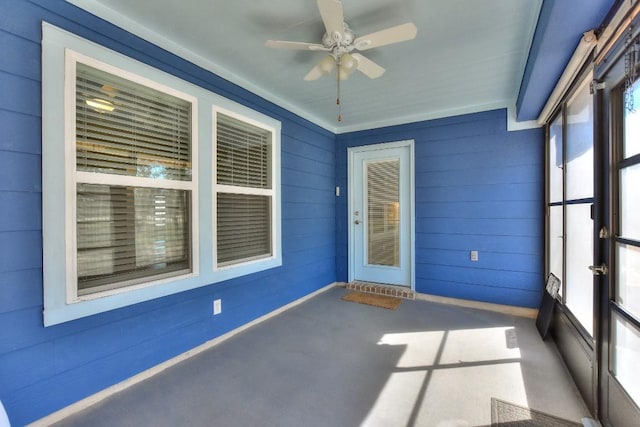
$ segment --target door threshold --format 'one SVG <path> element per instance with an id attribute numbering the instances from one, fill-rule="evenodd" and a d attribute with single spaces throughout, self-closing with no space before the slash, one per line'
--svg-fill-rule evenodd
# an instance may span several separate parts
<path id="1" fill-rule="evenodd" d="M 415 292 L 408 287 L 385 284 L 379 283 L 359 281 L 354 281 L 346 284 L 346 289 L 380 295 L 392 296 L 405 299 L 414 300 L 415 298 Z"/>

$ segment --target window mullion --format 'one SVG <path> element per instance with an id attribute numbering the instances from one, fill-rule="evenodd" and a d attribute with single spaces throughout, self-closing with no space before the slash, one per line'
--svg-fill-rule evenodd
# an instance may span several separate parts
<path id="1" fill-rule="evenodd" d="M 122 186 L 127 186 L 153 188 L 158 188 L 182 190 L 192 190 L 194 186 L 193 181 L 184 181 L 130 176 L 78 171 L 76 174 L 76 180 L 78 183 L 93 184 L 100 184 Z"/>

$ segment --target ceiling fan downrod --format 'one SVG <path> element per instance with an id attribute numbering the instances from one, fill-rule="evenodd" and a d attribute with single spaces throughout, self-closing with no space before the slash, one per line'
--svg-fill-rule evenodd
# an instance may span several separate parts
<path id="1" fill-rule="evenodd" d="M 337 98 L 336 102 L 338 109 L 338 116 L 337 120 L 338 122 L 342 122 L 341 106 L 340 95 L 340 82 L 341 64 L 340 57 L 338 57 L 337 62 L 337 68 L 336 72 L 337 80 Z"/>

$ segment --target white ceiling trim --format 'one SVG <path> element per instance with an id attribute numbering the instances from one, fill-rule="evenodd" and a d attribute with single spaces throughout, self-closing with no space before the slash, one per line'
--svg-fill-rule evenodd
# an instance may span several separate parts
<path id="1" fill-rule="evenodd" d="M 215 74 L 279 106 L 335 134 L 339 133 L 337 127 L 316 117 L 303 109 L 275 95 L 232 73 L 214 62 L 199 55 L 187 48 L 149 29 L 140 23 L 104 5 L 93 0 L 66 0 L 69 2 L 100 18 L 105 20 L 149 42 Z"/>
<path id="2" fill-rule="evenodd" d="M 374 129 L 385 127 L 412 123 L 431 120 L 476 113 L 493 110 L 507 108 L 508 104 L 504 102 L 500 101 L 499 102 L 489 103 L 443 110 L 421 114 L 408 115 L 394 118 L 382 121 L 378 120 L 355 125 L 347 125 L 342 127 L 338 130 L 337 134 L 359 131 Z"/>

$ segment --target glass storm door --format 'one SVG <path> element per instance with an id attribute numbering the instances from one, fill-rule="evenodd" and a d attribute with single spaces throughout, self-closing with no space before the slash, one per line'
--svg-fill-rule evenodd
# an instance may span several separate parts
<path id="1" fill-rule="evenodd" d="M 350 210 L 349 214 L 351 243 L 350 248 L 350 280 L 356 280 L 405 286 L 411 287 L 412 283 L 411 192 L 411 145 L 400 146 L 384 144 L 380 146 L 361 147 L 351 150 Z"/>
<path id="2" fill-rule="evenodd" d="M 565 201 L 564 205 L 565 235 L 565 304 L 591 338 L 593 336 L 594 324 L 594 277 L 588 266 L 593 265 L 594 253 L 594 223 L 592 217 L 592 206 L 594 202 L 594 129 L 593 98 L 590 92 L 591 75 L 587 75 L 574 95 L 567 101 L 565 124 L 566 135 L 565 140 Z"/>
<path id="3" fill-rule="evenodd" d="M 554 318 L 552 330 L 560 351 L 564 358 L 588 407 L 594 409 L 597 401 L 594 391 L 597 366 L 595 358 L 596 341 L 595 304 L 596 299 L 593 272 L 594 262 L 599 256 L 596 236 L 597 202 L 595 194 L 594 117 L 594 97 L 590 92 L 591 72 L 581 77 L 567 100 L 562 103 L 555 117 L 548 127 L 547 172 L 547 270 L 561 280 L 559 307 Z"/>
<path id="4" fill-rule="evenodd" d="M 612 141 L 614 157 L 612 174 L 613 186 L 613 210 L 612 267 L 610 277 L 612 284 L 612 290 L 608 302 L 608 311 L 609 325 L 605 341 L 608 343 L 608 366 L 602 386 L 606 401 L 608 420 L 614 426 L 634 426 L 640 419 L 640 220 L 640 80 L 638 80 L 626 91 L 619 89 L 614 98 L 613 126 L 617 131 Z"/>

